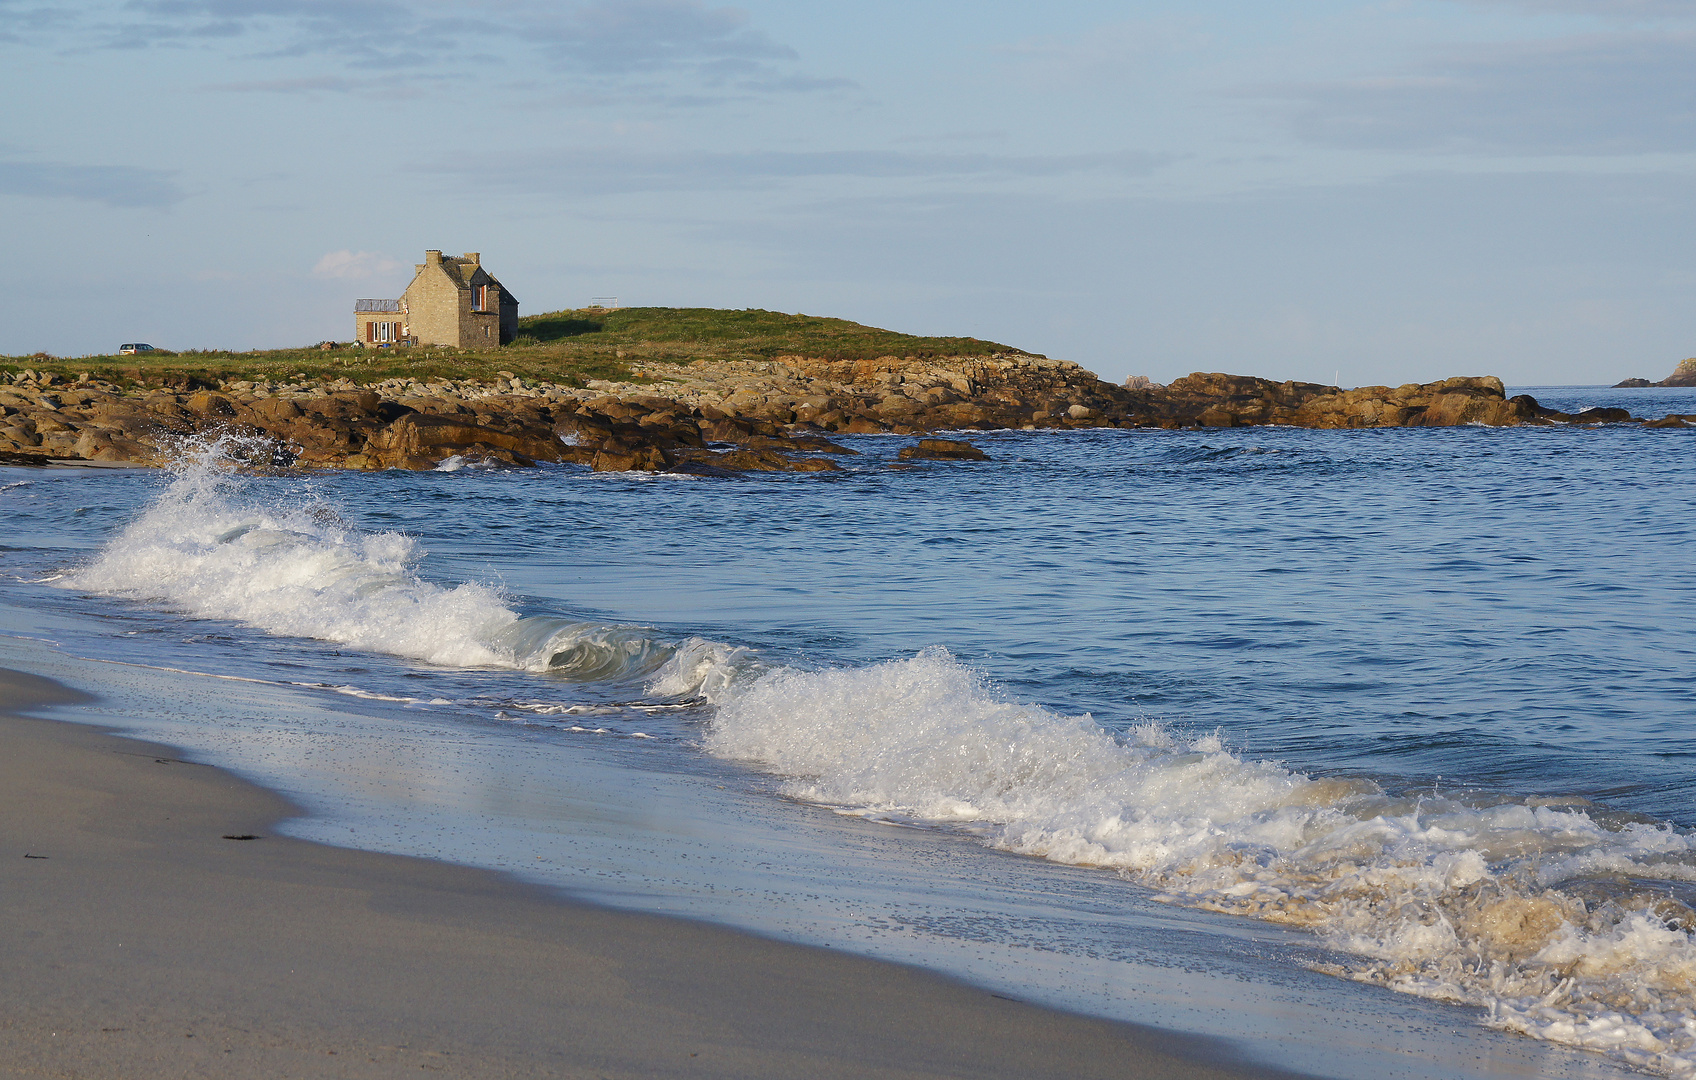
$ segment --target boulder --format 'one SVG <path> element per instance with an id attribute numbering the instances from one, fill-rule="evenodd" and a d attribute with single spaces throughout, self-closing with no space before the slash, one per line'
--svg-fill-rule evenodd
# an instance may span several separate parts
<path id="1" fill-rule="evenodd" d="M 706 456 L 692 456 L 692 459 L 718 468 L 741 472 L 750 471 L 795 471 L 799 472 L 834 471 L 839 468 L 835 463 L 826 458 L 791 459 L 771 449 L 739 449 L 717 453 L 707 452 Z"/>
<path id="2" fill-rule="evenodd" d="M 421 470 L 435 468 L 441 461 L 454 456 L 519 465 L 533 464 L 537 461 L 559 461 L 560 454 L 552 433 L 534 432 L 515 434 L 470 424 L 451 418 L 411 414 L 398 419 L 371 437 L 363 452 L 366 458 L 378 462 L 380 467 Z"/>
<path id="3" fill-rule="evenodd" d="M 919 440 L 916 446 L 903 447 L 898 454 L 898 458 L 903 461 L 918 460 L 989 460 L 989 455 L 970 443 L 956 440 L 927 438 Z"/>
<path id="4" fill-rule="evenodd" d="M 590 463 L 591 470 L 599 472 L 623 472 L 636 471 L 657 472 L 669 469 L 676 464 L 676 458 L 658 446 L 648 445 L 623 451 L 604 449 L 596 452 Z"/>
<path id="5" fill-rule="evenodd" d="M 237 415 L 237 407 L 232 399 L 220 393 L 202 392 L 189 395 L 182 403 L 188 411 L 198 416 L 208 418 L 232 418 Z"/>
<path id="6" fill-rule="evenodd" d="M 1582 423 L 1617 423 L 1632 422 L 1637 419 L 1632 416 L 1628 410 L 1622 408 L 1608 407 L 1593 407 L 1582 410 L 1574 416 L 1575 420 Z"/>

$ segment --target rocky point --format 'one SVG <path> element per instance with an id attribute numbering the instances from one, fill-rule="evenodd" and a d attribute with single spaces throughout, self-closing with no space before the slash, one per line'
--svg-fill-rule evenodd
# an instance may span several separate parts
<path id="1" fill-rule="evenodd" d="M 1592 410 L 1573 416 L 1543 408 L 1530 396 L 1509 397 L 1495 377 L 1459 377 L 1433 383 L 1353 388 L 1198 372 L 1161 387 L 1142 379 L 1116 386 L 1071 362 L 1017 354 L 927 359 L 896 357 L 850 361 L 802 357 L 642 365 L 630 382 L 599 382 L 578 388 L 508 377 L 496 381 L 395 379 L 368 385 L 341 380 L 119 387 L 112 383 L 25 371 L 0 388 L 0 460 L 15 464 L 69 461 L 158 464 L 170 458 L 182 439 L 224 430 L 268 440 L 267 464 L 305 468 L 432 469 L 449 460 L 511 466 L 564 461 L 603 471 L 673 471 L 717 475 L 754 471 L 832 471 L 851 450 L 831 440 L 834 434 L 885 433 L 917 436 L 942 431 L 1101 427 L 1220 428 L 1272 424 L 1327 428 L 1639 422 L 1624 410 Z M 925 438 L 899 455 L 905 461 L 979 461 L 985 455 L 967 442 Z M 1696 417 L 1670 416 L 1648 426 L 1684 427 Z"/>

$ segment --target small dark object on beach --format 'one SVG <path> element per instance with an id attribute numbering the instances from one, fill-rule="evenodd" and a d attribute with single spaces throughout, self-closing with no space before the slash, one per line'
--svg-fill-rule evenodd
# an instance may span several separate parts
<path id="1" fill-rule="evenodd" d="M 22 856 L 26 859 L 33 859 L 44 860 L 49 858 L 48 856 L 38 855 L 27 853 Z"/>
<path id="2" fill-rule="evenodd" d="M 263 838 L 253 834 L 224 834 L 221 838 L 228 840 L 243 841 L 249 841 Z"/>

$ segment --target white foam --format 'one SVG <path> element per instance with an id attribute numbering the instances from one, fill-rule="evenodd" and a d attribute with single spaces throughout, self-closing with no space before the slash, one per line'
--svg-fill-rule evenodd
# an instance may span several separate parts
<path id="1" fill-rule="evenodd" d="M 645 628 L 545 617 L 519 617 L 496 587 L 474 583 L 443 585 L 427 581 L 417 570 L 424 553 L 412 538 L 397 532 L 366 533 L 343 523 L 330 507 L 310 497 L 264 503 L 253 498 L 253 486 L 234 472 L 229 460 L 253 454 L 240 440 L 224 437 L 190 446 L 172 484 L 91 562 L 59 585 L 137 600 L 200 617 L 240 622 L 275 634 L 313 638 L 449 666 L 496 666 L 557 673 L 584 680 L 645 678 L 673 659 L 674 647 Z M 691 642 L 691 653 L 723 647 Z"/>
<path id="2" fill-rule="evenodd" d="M 1317 778 L 1229 753 L 1218 734 L 1185 739 L 1154 725 L 1116 736 L 1085 716 L 1067 716 L 1012 700 L 938 648 L 912 658 L 856 669 L 770 672 L 726 693 L 706 737 L 709 750 L 786 776 L 790 795 L 876 817 L 966 827 L 997 847 L 1066 863 L 1112 868 L 1172 901 L 1309 928 L 1357 959 L 1341 973 L 1413 993 L 1486 1006 L 1493 1025 L 1600 1051 L 1676 1076 L 1696 1072 L 1696 957 L 1689 909 L 1668 901 L 1657 906 L 1642 879 L 1696 880 L 1696 848 L 1689 833 L 1662 826 L 1608 823 L 1579 806 L 1469 805 L 1448 796 L 1394 800 L 1366 781 Z M 1584 892 L 1603 875 L 1626 875 L 1605 895 Z"/>
<path id="3" fill-rule="evenodd" d="M 698 637 L 691 637 L 680 643 L 647 685 L 647 693 L 676 697 L 702 697 L 710 701 L 720 700 L 729 694 L 733 686 L 756 675 L 763 669 L 748 648 L 725 644 Z"/>

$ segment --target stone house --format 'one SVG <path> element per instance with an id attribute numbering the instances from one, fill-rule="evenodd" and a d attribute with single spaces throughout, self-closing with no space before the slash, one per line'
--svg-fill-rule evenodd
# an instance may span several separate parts
<path id="1" fill-rule="evenodd" d="M 486 348 L 511 342 L 518 332 L 518 301 L 480 265 L 480 253 L 471 252 L 459 257 L 444 257 L 440 250 L 427 250 L 425 263 L 416 265 L 414 278 L 398 300 L 360 299 L 355 303 L 356 341 L 370 348 L 385 345 L 442 345 L 460 348 Z"/>

